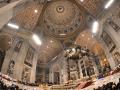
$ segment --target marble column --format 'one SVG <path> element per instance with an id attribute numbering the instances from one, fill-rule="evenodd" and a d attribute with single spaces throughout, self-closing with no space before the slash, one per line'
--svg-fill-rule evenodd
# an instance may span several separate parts
<path id="1" fill-rule="evenodd" d="M 104 26 L 103 28 L 105 20 L 106 19 L 104 19 L 100 21 L 100 25 L 99 28 L 100 26 L 99 30 L 99 34 L 96 38 L 101 44 L 106 56 L 112 70 L 113 68 L 114 70 L 115 65 L 116 67 L 115 62 L 112 56 L 109 52 L 108 48 L 105 43 L 103 39 L 101 37 L 103 30 Z M 105 30 L 108 32 L 110 32 L 110 30 Z M 111 34 L 110 37 L 112 36 Z M 108 29 L 107 27 L 106 29 Z"/>
<path id="2" fill-rule="evenodd" d="M 112 27 L 108 26 L 107 26 L 106 30 L 107 32 L 114 42 L 119 50 L 120 50 L 120 36 L 119 35 Z"/>
<path id="3" fill-rule="evenodd" d="M 85 55 L 84 58 L 84 63 L 86 76 L 84 77 L 89 77 L 87 71 L 87 66 L 86 62 L 88 62 L 88 56 Z"/>
<path id="4" fill-rule="evenodd" d="M 67 57 L 67 70 L 68 80 L 70 80 L 70 70 L 69 59 Z"/>
<path id="5" fill-rule="evenodd" d="M 34 55 L 33 61 L 33 65 L 31 71 L 30 81 L 31 83 L 35 83 L 36 77 L 36 70 L 38 57 L 38 53 L 37 51 Z"/>
<path id="6" fill-rule="evenodd" d="M 100 40 L 101 45 L 102 43 L 103 49 L 104 51 L 108 61 L 110 65 L 111 69 L 114 69 L 116 65 L 111 53 L 109 53 L 109 51 L 106 45 L 103 41 L 104 40 Z"/>
<path id="7" fill-rule="evenodd" d="M 58 65 L 60 65 L 60 72 L 59 70 L 60 74 L 60 84 L 65 84 L 63 83 L 67 82 L 67 63 L 66 59 L 63 55 L 59 55 L 60 58 L 57 60 Z"/>
<path id="8" fill-rule="evenodd" d="M 14 40 L 11 47 L 7 52 L 6 50 L 6 53 L 2 67 L 1 71 L 2 73 L 7 75 L 7 73 L 9 66 L 12 56 L 15 56 L 13 55 L 14 53 L 14 47 L 15 47 L 17 42 L 15 41 L 17 40 Z"/>
<path id="9" fill-rule="evenodd" d="M 42 74 L 43 74 L 43 82 L 46 82 L 46 76 L 45 67 Z"/>
<path id="10" fill-rule="evenodd" d="M 52 69 L 49 65 L 49 82 L 52 82 Z"/>
<path id="11" fill-rule="evenodd" d="M 21 80 L 22 76 L 22 74 L 24 66 L 24 61 L 28 50 L 29 44 L 28 43 L 24 41 L 22 45 L 18 55 L 16 59 L 15 65 L 14 69 L 15 67 L 15 70 L 13 76 L 15 79 L 20 80 Z"/>
<path id="12" fill-rule="evenodd" d="M 79 70 L 80 74 L 80 78 L 81 78 L 83 77 L 82 72 L 81 64 L 82 65 L 80 62 L 83 60 L 81 58 L 78 62 Z"/>
<path id="13" fill-rule="evenodd" d="M 94 63 L 93 62 L 93 66 L 95 74 L 97 77 L 99 74 L 99 72 L 96 64 Z"/>
<path id="14" fill-rule="evenodd" d="M 35 83 L 36 77 L 36 70 L 38 57 L 38 52 L 35 52 L 33 60 L 33 65 L 31 71 L 30 81 L 31 83 Z"/>
<path id="15" fill-rule="evenodd" d="M 80 79 L 80 72 L 79 68 L 78 64 L 79 66 L 78 62 L 80 61 L 76 60 L 75 62 L 76 62 L 77 67 L 78 79 Z"/>

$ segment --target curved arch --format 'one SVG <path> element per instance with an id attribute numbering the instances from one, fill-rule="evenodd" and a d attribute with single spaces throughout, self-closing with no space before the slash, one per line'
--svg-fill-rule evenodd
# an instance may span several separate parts
<path id="1" fill-rule="evenodd" d="M 88 48 L 94 52 L 95 52 L 95 50 L 93 50 L 96 46 L 96 53 L 96 54 L 100 54 L 99 53 L 98 51 L 100 51 L 104 52 L 104 59 L 106 56 L 106 58 L 112 69 L 115 67 L 115 63 L 113 59 L 112 54 L 111 56 L 106 46 L 103 41 L 103 40 L 96 38 L 98 37 L 93 37 L 91 32 L 89 31 L 91 30 L 86 30 L 88 29 L 85 30 L 81 33 L 80 33 L 76 39 L 76 44 L 83 46 L 87 45 L 87 49 Z M 98 48 L 97 49 L 97 46 L 100 47 Z M 99 49 L 101 50 L 97 50 Z"/>

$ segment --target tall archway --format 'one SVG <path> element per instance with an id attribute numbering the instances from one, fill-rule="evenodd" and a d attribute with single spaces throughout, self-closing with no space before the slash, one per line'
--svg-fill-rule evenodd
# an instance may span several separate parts
<path id="1" fill-rule="evenodd" d="M 54 67 L 53 65 L 53 78 L 54 84 L 60 84 L 60 68 L 58 64 L 57 63 Z"/>
<path id="2" fill-rule="evenodd" d="M 110 67 L 110 63 L 112 63 L 108 60 L 109 58 L 107 56 L 106 51 L 104 47 L 105 47 L 102 42 L 101 42 L 98 40 L 97 39 L 91 32 L 88 28 L 88 30 L 84 30 L 83 32 L 79 34 L 76 40 L 75 44 L 80 45 L 83 47 L 86 47 L 94 53 L 97 57 L 99 62 L 99 67 L 98 65 L 99 68 L 97 69 L 102 69 L 98 71 L 101 72 L 102 72 L 104 67 L 109 67 L 110 70 L 111 68 Z"/>

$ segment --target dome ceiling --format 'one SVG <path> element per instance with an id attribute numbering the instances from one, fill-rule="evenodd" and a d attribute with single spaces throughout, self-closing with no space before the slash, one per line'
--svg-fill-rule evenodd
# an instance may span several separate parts
<path id="1" fill-rule="evenodd" d="M 77 5 L 70 1 L 66 0 L 57 0 L 59 1 L 50 2 L 47 6 L 43 15 L 43 21 L 45 29 L 47 32 L 48 33 L 49 31 L 49 34 L 59 38 L 60 37 L 65 37 L 69 35 L 69 36 L 73 34 L 74 33 L 79 30 L 80 31 L 79 27 L 80 28 L 82 28 L 84 23 L 84 19 L 83 21 L 84 16 L 82 10 L 80 10 L 80 9 Z"/>
<path id="2" fill-rule="evenodd" d="M 84 32 L 79 35 L 78 34 L 84 30 L 83 28 L 84 28 L 87 21 L 86 20 L 86 19 L 88 15 L 96 17 L 94 16 L 96 16 L 104 9 L 102 8 L 104 4 L 107 0 L 84 0 L 84 2 L 81 2 L 81 0 L 51 0 L 47 3 L 45 4 L 36 2 L 37 0 L 33 0 L 33 1 L 27 4 L 25 4 L 25 7 L 20 7 L 22 10 L 13 17 L 11 21 L 12 21 L 18 24 L 22 28 L 26 30 L 26 33 L 22 33 L 27 36 L 29 36 L 28 35 L 27 31 L 34 32 L 36 27 L 37 27 L 41 28 L 37 30 L 42 31 L 40 32 L 44 31 L 45 37 L 48 36 L 52 36 L 55 38 L 59 38 L 58 41 L 62 38 L 63 39 L 67 41 L 69 40 L 65 38 L 74 37 L 69 39 L 74 41 L 75 35 L 77 38 L 77 35 L 79 36 L 78 37 L 76 41 L 77 44 L 87 45 L 91 48 L 95 45 L 94 42 L 95 40 L 91 38 L 91 35 L 87 34 L 83 39 L 82 35 Z M 56 42 L 56 41 L 51 43 L 49 38 L 42 44 L 44 45 L 40 46 L 40 61 L 48 62 L 50 60 L 54 57 L 62 50 L 61 43 Z M 19 32 L 15 32 L 17 33 L 21 33 L 22 31 L 21 29 Z M 38 11 L 36 14 L 34 10 L 36 10 Z M 86 40 L 88 40 L 87 44 L 86 41 Z M 88 32 L 87 30 L 86 34 Z M 89 37 L 90 39 L 87 38 Z M 38 0 L 39 1 L 41 0 Z M 90 20 L 91 22 L 91 19 Z M 91 43 L 92 42 L 94 43 Z"/>

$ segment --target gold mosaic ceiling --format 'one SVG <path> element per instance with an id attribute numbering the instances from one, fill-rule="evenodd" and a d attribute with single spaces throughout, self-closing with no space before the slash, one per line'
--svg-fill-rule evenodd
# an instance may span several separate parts
<path id="1" fill-rule="evenodd" d="M 78 4 L 85 8 L 87 12 L 91 14 L 91 15 L 95 17 L 101 14 L 101 13 L 104 9 L 104 5 L 107 4 L 105 3 L 109 1 L 107 0 L 83 0 L 83 3 L 82 0 L 75 0 Z"/>
<path id="2" fill-rule="evenodd" d="M 27 29 L 34 29 L 35 26 L 38 21 L 38 19 L 42 11 L 44 5 L 37 2 L 32 2 L 28 4 L 25 4 L 25 8 L 20 12 L 16 14 L 16 15 L 12 20 L 14 21 L 23 27 Z M 82 6 L 86 11 L 87 12 L 91 14 L 93 16 L 95 16 L 101 13 L 103 9 L 104 4 L 109 0 L 85 0 L 82 2 L 79 0 L 75 0 L 78 6 L 79 4 L 80 8 Z M 73 2 L 70 2 L 73 0 L 68 0 L 68 3 L 66 0 L 53 0 L 54 1 L 58 1 L 58 2 L 60 1 L 61 5 L 63 2 L 64 4 L 63 3 L 62 8 L 58 6 L 57 8 L 56 6 L 58 5 L 53 6 L 56 7 L 53 9 L 56 11 L 60 12 L 64 12 L 63 14 L 58 13 L 57 14 L 55 18 L 54 16 L 54 21 L 60 20 L 61 22 L 66 23 L 66 21 L 64 21 L 63 20 L 63 18 L 58 18 L 56 20 L 57 15 L 60 14 L 61 16 L 62 17 L 64 13 L 64 15 L 68 17 L 67 18 L 65 18 L 70 20 L 67 21 L 71 21 L 71 19 L 68 18 L 72 18 L 73 18 L 72 14 L 70 15 L 69 14 L 71 13 L 69 11 L 66 12 L 68 13 L 65 13 L 65 9 L 63 6 L 65 3 L 65 8 L 67 4 L 67 3 L 71 4 L 67 6 L 69 7 L 66 8 L 68 10 L 68 9 L 67 8 L 70 7 L 69 10 L 70 10 L 71 8 L 72 10 L 71 10 L 72 12 L 72 13 L 76 12 L 73 10 L 76 5 L 73 4 Z M 34 10 L 38 10 L 38 13 L 35 13 Z M 51 12 L 49 11 L 50 15 L 52 15 L 50 14 L 54 12 Z M 73 7 L 70 6 L 72 5 Z M 80 12 L 82 11 L 77 11 Z M 79 19 L 81 16 L 80 14 L 80 16 Z M 53 1 L 51 0 L 51 2 Z M 66 1 L 66 3 L 64 2 Z M 51 4 L 50 6 L 52 6 Z M 55 12 L 54 13 L 55 15 Z M 71 16 L 69 17 L 68 16 Z M 41 17 L 40 18 L 41 20 Z"/>
<path id="3" fill-rule="evenodd" d="M 16 16 L 12 18 L 12 21 L 17 23 L 17 24 L 23 28 L 27 29 L 28 30 L 33 30 L 37 23 L 39 17 L 41 13 L 43 6 L 42 4 L 39 4 L 35 2 L 31 2 L 33 3 L 24 4 L 26 5 L 24 9 L 20 12 L 16 14 Z M 37 12 L 34 11 L 37 10 Z"/>

